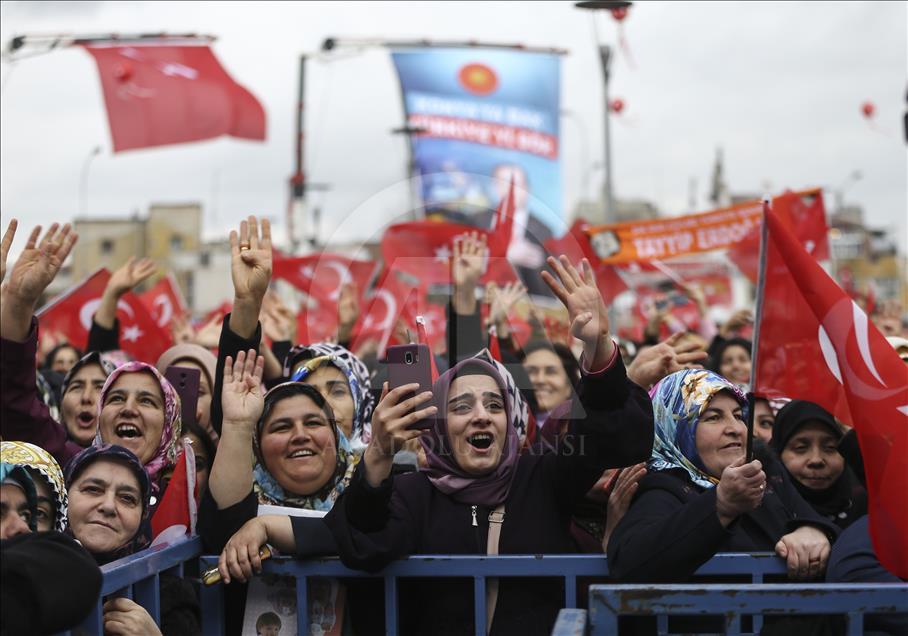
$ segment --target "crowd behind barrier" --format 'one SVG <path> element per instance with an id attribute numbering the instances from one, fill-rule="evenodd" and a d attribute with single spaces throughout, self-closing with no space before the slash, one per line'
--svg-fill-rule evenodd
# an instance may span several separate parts
<path id="1" fill-rule="evenodd" d="M 339 343 L 298 338 L 297 319 L 271 289 L 273 261 L 269 222 L 251 217 L 230 233 L 233 305 L 199 331 L 174 322 L 174 344 L 126 354 L 119 347 L 135 345 L 136 332 L 119 324 L 117 307 L 156 270 L 150 259 L 131 259 L 107 278 L 82 349 L 60 345 L 42 353 L 40 299 L 78 239 L 69 226 L 33 230 L 17 263 L 7 272 L 6 258 L 16 227 L 13 222 L 1 242 L 0 391 L 4 630 L 49 634 L 74 625 L 72 633 L 133 635 L 235 634 L 280 629 L 280 614 L 308 626 L 314 609 L 322 618 L 315 630 L 343 629 L 358 633 L 547 634 L 553 629 L 611 633 L 619 628 L 608 612 L 619 608 L 623 626 L 650 619 L 657 630 L 712 631 L 711 611 L 728 616 L 724 629 L 760 631 L 764 619 L 836 602 L 854 632 L 867 612 L 869 628 L 908 632 L 908 594 L 898 475 L 879 481 L 880 462 L 902 442 L 896 434 L 861 440 L 819 403 L 748 394 L 753 377 L 752 313 L 740 310 L 722 325 L 709 325 L 702 292 L 679 283 L 701 313 L 701 328 L 675 331 L 664 313 L 650 316 L 645 343 L 616 340 L 610 326 L 608 302 L 589 261 L 552 256 L 539 278 L 568 316 L 552 331 L 537 315 L 529 341 L 512 334 L 508 318 L 525 289 L 520 283 L 482 286 L 490 251 L 484 233 L 459 234 L 452 245 L 450 298 L 431 354 L 425 320 L 411 325 L 421 345 L 388 350 L 365 337 L 358 292 L 345 285 L 335 306 Z M 908 340 L 870 332 L 870 341 L 883 383 L 904 382 Z M 875 414 L 876 404 L 848 390 L 841 396 Z M 875 487 L 876 518 L 868 516 L 868 483 Z M 394 336 L 402 345 L 411 338 L 398 324 Z M 873 425 L 898 427 L 887 415 Z M 222 583 L 206 585 L 211 568 Z M 880 510 L 892 523 L 880 527 Z"/>

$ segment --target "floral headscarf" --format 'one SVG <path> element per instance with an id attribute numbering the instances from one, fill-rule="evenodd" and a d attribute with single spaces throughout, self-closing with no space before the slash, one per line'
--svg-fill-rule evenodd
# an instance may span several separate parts
<path id="1" fill-rule="evenodd" d="M 54 530 L 61 531 L 65 530 L 68 506 L 68 497 L 62 470 L 57 462 L 47 451 L 40 447 L 26 442 L 3 441 L 0 445 L 0 457 L 3 463 L 18 465 L 35 470 L 41 474 L 47 481 L 54 493 L 55 519 Z"/>
<path id="2" fill-rule="evenodd" d="M 100 443 L 87 448 L 69 460 L 65 468 L 65 482 L 67 489 L 71 487 L 80 474 L 91 464 L 100 460 L 110 460 L 122 463 L 134 474 L 139 483 L 143 508 L 141 521 L 135 535 L 123 545 L 108 553 L 91 554 L 99 565 L 127 556 L 147 547 L 150 543 L 151 535 L 151 527 L 149 521 L 151 510 L 152 485 L 146 470 L 136 456 L 126 448 L 112 444 Z"/>
<path id="3" fill-rule="evenodd" d="M 310 385 L 299 382 L 287 382 L 274 387 L 266 393 L 264 413 L 257 424 L 253 444 L 256 462 L 253 472 L 254 489 L 259 503 L 322 511 L 330 511 L 336 500 L 349 484 L 361 455 L 353 452 L 350 442 L 336 424 L 330 407 L 318 391 Z M 334 431 L 336 452 L 336 464 L 334 473 L 322 489 L 312 495 L 299 495 L 287 492 L 267 470 L 260 446 L 265 420 L 276 402 L 297 395 L 302 395 L 308 397 L 323 410 Z"/>
<path id="4" fill-rule="evenodd" d="M 152 488 L 157 495 L 160 474 L 165 467 L 174 465 L 179 453 L 181 430 L 181 404 L 179 396 L 168 380 L 152 366 L 143 362 L 133 361 L 118 367 L 109 375 L 99 395 L 98 416 L 100 423 L 100 414 L 107 396 L 113 385 L 120 376 L 126 373 L 146 372 L 152 375 L 160 386 L 164 402 L 164 422 L 160 439 L 155 454 L 144 466 L 145 470 L 152 482 Z M 99 424 L 94 444 L 96 447 L 105 443 L 101 438 L 101 428 Z"/>
<path id="5" fill-rule="evenodd" d="M 293 381 L 304 382 L 306 376 L 323 363 L 333 365 L 345 375 L 354 403 L 354 414 L 350 444 L 355 451 L 361 452 L 371 440 L 371 419 L 375 399 L 372 393 L 370 375 L 366 366 L 357 356 L 342 346 L 331 343 L 317 343 L 307 346 L 296 346 L 289 352 L 284 361 L 283 376 Z M 318 358 L 327 356 L 326 360 L 320 361 L 319 365 L 305 371 L 298 377 L 293 377 L 292 370 L 295 365 L 304 360 Z"/>
<path id="6" fill-rule="evenodd" d="M 699 419 L 713 397 L 721 391 L 729 391 L 746 411 L 746 398 L 738 387 L 723 377 L 713 372 L 699 369 L 688 369 L 671 374 L 659 382 L 652 390 L 653 409 L 655 425 L 655 435 L 652 455 L 647 464 L 647 469 L 655 471 L 681 468 L 686 471 L 695 484 L 708 488 L 713 487 L 719 481 L 708 474 L 696 448 L 696 432 Z"/>

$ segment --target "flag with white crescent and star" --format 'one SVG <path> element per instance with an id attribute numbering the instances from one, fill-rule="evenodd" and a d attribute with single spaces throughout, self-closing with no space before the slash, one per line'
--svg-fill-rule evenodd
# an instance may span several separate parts
<path id="1" fill-rule="evenodd" d="M 908 490 L 908 368 L 866 315 L 823 269 L 799 241 L 795 233 L 767 205 L 764 238 L 764 253 L 757 307 L 754 392 L 771 398 L 781 396 L 815 402 L 855 429 L 862 454 L 867 482 L 870 529 L 876 553 L 884 567 L 901 578 L 908 578 L 908 509 L 905 505 L 905 494 Z"/>

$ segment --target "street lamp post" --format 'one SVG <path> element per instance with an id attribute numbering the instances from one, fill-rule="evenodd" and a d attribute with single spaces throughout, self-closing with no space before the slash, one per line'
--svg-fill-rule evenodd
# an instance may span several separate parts
<path id="1" fill-rule="evenodd" d="M 80 202 L 79 209 L 80 217 L 85 217 L 87 210 L 87 190 L 89 171 L 90 166 L 93 159 L 100 154 L 102 150 L 101 146 L 94 146 L 86 157 L 83 163 L 81 174 L 79 193 L 80 195 Z"/>
<path id="2" fill-rule="evenodd" d="M 610 65 L 612 57 L 612 49 L 608 45 L 600 43 L 596 37 L 603 76 L 603 86 L 604 164 L 605 171 L 603 189 L 604 210 L 602 222 L 607 223 L 614 221 L 615 210 L 612 179 L 613 171 L 610 142 L 610 114 L 609 93 Z M 576 7 L 584 9 L 613 11 L 619 9 L 625 10 L 633 4 L 629 1 L 615 0 L 589 0 L 574 3 Z"/>

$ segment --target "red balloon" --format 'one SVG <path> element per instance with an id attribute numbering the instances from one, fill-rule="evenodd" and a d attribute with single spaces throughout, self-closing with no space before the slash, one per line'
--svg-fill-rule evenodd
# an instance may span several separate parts
<path id="1" fill-rule="evenodd" d="M 610 10 L 612 16 L 616 21 L 621 22 L 627 17 L 628 13 L 628 7 L 617 7 Z"/>
<path id="2" fill-rule="evenodd" d="M 867 101 L 862 104 L 861 110 L 864 116 L 868 118 L 872 117 L 875 112 L 875 105 L 871 102 Z"/>
<path id="3" fill-rule="evenodd" d="M 609 107 L 610 111 L 611 111 L 617 114 L 621 113 L 624 107 L 624 101 L 620 98 L 616 98 L 610 101 Z"/>

